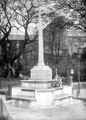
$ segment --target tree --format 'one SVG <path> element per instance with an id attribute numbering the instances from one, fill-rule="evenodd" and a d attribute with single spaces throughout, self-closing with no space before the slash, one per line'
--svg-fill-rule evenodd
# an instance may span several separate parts
<path id="1" fill-rule="evenodd" d="M 86 1 L 84 0 L 62 0 L 64 1 L 59 0 L 60 6 L 62 6 L 62 10 L 63 9 L 66 16 L 67 17 L 68 17 L 71 23 L 70 25 L 76 27 L 76 28 L 84 31 L 85 33 L 86 31 Z M 57 4 L 58 2 L 58 0 L 57 0 Z M 57 6 L 56 7 L 57 9 Z"/>
<path id="2" fill-rule="evenodd" d="M 20 57 L 23 52 L 26 45 L 27 44 L 34 42 L 35 40 L 35 37 L 31 39 L 34 39 L 34 40 L 31 40 L 30 42 L 29 36 L 27 30 L 28 25 L 31 21 L 33 19 L 29 18 L 30 14 L 29 12 L 32 12 L 30 10 L 34 8 L 33 7 L 32 2 L 31 4 L 31 8 L 29 11 L 27 9 L 28 13 L 28 16 L 25 17 L 24 15 L 26 21 L 23 20 L 23 17 L 22 19 L 24 23 L 23 25 L 25 29 L 25 41 L 23 45 L 22 50 L 17 53 L 14 55 L 11 50 L 11 43 L 9 39 L 9 37 L 13 28 L 16 27 L 14 28 L 19 29 L 17 25 L 15 23 L 17 15 L 17 13 L 15 12 L 20 10 L 20 9 L 22 10 L 24 6 L 22 6 L 23 4 L 17 0 L 16 1 L 6 0 L 1 0 L 0 5 L 1 6 L 0 9 L 1 18 L 0 23 L 0 32 L 1 36 L 0 39 L 0 43 L 2 51 L 2 54 L 0 62 L 4 64 L 1 64 L 1 67 L 3 67 L 3 70 L 4 68 L 7 74 L 7 76 L 10 76 L 11 72 L 9 71 L 12 71 L 12 73 L 15 73 L 15 71 L 13 67 L 15 61 Z M 23 7 L 19 8 L 17 7 L 16 6 L 16 11 L 15 10 L 12 10 L 12 8 L 13 8 L 16 3 L 18 5 L 19 4 Z M 33 17 L 33 13 L 32 15 L 31 17 Z M 27 0 L 26 3 L 28 2 Z M 22 17 L 22 14 L 21 15 Z"/>
<path id="3" fill-rule="evenodd" d="M 53 60 L 53 56 L 56 56 L 56 60 L 58 56 L 59 58 L 60 53 L 59 55 L 59 52 L 61 48 L 61 44 L 62 40 L 63 32 L 66 26 L 66 21 L 65 23 L 64 17 L 60 16 L 57 16 L 53 18 L 51 22 L 47 27 L 45 30 L 45 34 L 47 30 L 48 34 L 49 37 L 50 36 L 49 40 L 45 40 L 49 43 L 47 43 L 49 47 L 49 49 L 51 52 L 51 60 Z M 47 35 L 45 36 L 46 38 L 47 36 Z"/>
<path id="4" fill-rule="evenodd" d="M 1 15 L 0 22 L 0 32 L 1 36 L 0 39 L 0 43 L 2 51 L 2 56 L 1 57 L 3 62 L 2 67 L 3 65 L 6 70 L 8 75 L 9 73 L 10 69 L 9 71 L 11 64 L 11 60 L 12 58 L 10 50 L 11 46 L 10 48 L 11 45 L 8 37 L 9 37 L 10 34 L 13 27 L 16 27 L 11 23 L 15 20 L 13 20 L 14 14 L 14 12 L 10 12 L 10 4 L 13 3 L 9 0 L 1 0 L 0 3 L 0 17 Z"/>
<path id="5" fill-rule="evenodd" d="M 35 40 L 38 34 L 37 35 L 37 31 L 36 30 L 35 34 L 31 40 L 30 37 L 30 36 L 28 32 L 29 24 L 31 23 L 38 22 L 36 21 L 38 17 L 37 11 L 38 13 L 38 5 L 39 5 L 38 1 L 32 0 L 14 0 L 16 1 L 12 0 L 1 0 L 0 3 L 1 18 L 0 29 L 1 36 L 0 40 L 0 44 L 3 52 L 2 53 L 1 60 L 3 61 L 3 65 L 2 65 L 7 72 L 7 76 L 10 76 L 10 69 L 14 74 L 15 72 L 15 71 L 13 67 L 15 61 L 18 60 L 18 59 L 21 55 L 22 54 L 24 53 L 24 50 L 27 44 L 29 44 L 30 48 L 29 46 L 29 51 L 27 52 L 31 52 L 33 48 L 33 44 L 31 43 L 35 42 Z M 20 30 L 20 28 L 23 28 L 24 29 L 25 41 L 23 45 L 22 50 L 17 53 L 14 55 L 11 51 L 11 43 L 9 39 L 9 35 L 10 37 L 11 32 L 14 27 L 18 30 Z M 46 1 L 47 0 L 43 0 L 45 1 L 42 1 L 42 5 L 44 3 L 45 5 Z"/>

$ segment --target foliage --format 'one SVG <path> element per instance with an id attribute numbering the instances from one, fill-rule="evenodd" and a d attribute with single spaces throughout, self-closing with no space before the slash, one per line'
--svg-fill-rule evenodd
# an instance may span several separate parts
<path id="1" fill-rule="evenodd" d="M 42 14 L 43 22 L 45 22 L 46 25 L 48 23 L 46 22 L 52 21 L 51 26 L 49 29 L 50 35 L 52 35 L 52 41 L 48 41 L 51 42 L 50 48 L 51 46 L 51 54 L 53 54 L 54 49 L 57 56 L 59 55 L 60 46 L 60 42 L 62 34 L 62 30 L 63 31 L 65 27 L 74 26 L 79 29 L 81 29 L 84 31 L 86 31 L 86 4 L 85 0 L 51 0 L 53 2 L 50 2 L 50 0 L 46 0 L 41 1 L 35 0 L 0 0 L 0 15 L 1 13 L 0 22 L 0 34 L 2 34 L 2 36 L 0 38 L 0 43 L 2 50 L 2 55 L 0 58 L 0 66 L 7 71 L 9 77 L 10 73 L 10 69 L 12 73 L 14 71 L 17 69 L 14 66 L 16 60 L 18 60 L 20 56 L 24 53 L 24 50 L 27 44 L 29 44 L 29 48 L 28 52 L 30 52 L 33 50 L 34 46 L 33 44 L 36 40 L 38 35 L 38 31 L 36 27 L 35 28 L 34 34 L 36 34 L 31 39 L 28 31 L 30 23 L 34 23 L 37 24 L 38 22 L 38 6 L 40 5 L 42 10 Z M 11 50 L 11 43 L 9 37 L 11 33 L 11 32 L 15 27 L 19 32 L 23 27 L 25 37 L 25 41 L 21 50 L 14 55 Z M 58 41 L 56 41 L 57 32 L 59 32 Z M 60 13 L 61 9 L 64 14 L 63 15 L 61 14 L 60 16 Z M 19 71 L 21 67 L 20 67 L 16 70 Z"/>
<path id="2" fill-rule="evenodd" d="M 65 17 L 63 16 L 59 16 L 53 15 L 53 17 L 51 16 L 52 21 L 51 22 L 46 28 L 44 33 L 44 37 L 46 42 L 46 44 L 49 48 L 50 54 L 51 52 L 51 57 L 50 57 L 53 62 L 54 56 L 56 57 L 56 62 L 58 62 L 58 60 L 60 57 L 60 51 L 62 48 L 61 49 L 62 45 L 63 33 L 65 29 L 69 24 L 69 22 L 65 20 Z"/>
<path id="3" fill-rule="evenodd" d="M 28 32 L 28 25 L 30 24 L 35 13 L 33 12 L 36 12 L 32 9 L 34 8 L 32 1 L 29 0 L 29 5 L 27 0 L 25 1 L 20 0 L 22 1 L 15 0 L 17 1 L 5 0 L 1 0 L 0 3 L 0 16 L 1 14 L 0 21 L 0 35 L 1 33 L 0 39 L 0 43 L 2 51 L 1 59 L 0 60 L 0 64 L 2 68 L 2 65 L 4 70 L 5 68 L 9 77 L 10 75 L 10 71 L 14 73 L 13 71 L 16 71 L 13 68 L 14 63 L 21 55 L 22 53 L 23 55 L 26 44 L 30 44 L 35 41 L 36 36 L 30 40 L 29 37 L 27 30 Z M 14 55 L 12 51 L 11 50 L 11 45 L 12 47 L 9 37 L 12 31 L 15 27 L 18 31 L 20 26 L 21 28 L 23 26 L 25 29 L 25 41 L 21 50 Z M 31 46 L 29 52 L 32 51 Z M 18 24 L 19 22 L 20 24 L 20 25 L 18 28 Z M 20 20 L 19 18 L 21 18 L 21 22 Z M 17 25 L 16 23 L 17 21 Z"/>
<path id="4" fill-rule="evenodd" d="M 70 26 L 73 26 L 77 28 L 75 29 L 79 29 L 84 31 L 85 33 L 86 31 L 86 1 L 84 0 L 53 0 L 54 4 L 55 2 L 54 6 L 53 13 L 57 15 L 61 15 L 68 19 L 70 23 Z"/>
<path id="5" fill-rule="evenodd" d="M 78 29 L 80 29 L 86 32 L 86 4 L 85 0 L 63 0 L 64 2 L 64 6 L 68 12 L 69 13 L 69 17 L 68 15 L 70 22 L 71 20 L 71 26 L 73 26 L 77 28 Z"/>
<path id="6" fill-rule="evenodd" d="M 1 36 L 0 39 L 0 43 L 2 51 L 1 62 L 1 67 L 3 66 L 3 69 L 6 69 L 8 76 L 10 76 L 10 73 L 15 71 L 13 67 L 14 66 L 14 62 L 24 53 L 24 50 L 27 44 L 31 44 L 30 45 L 28 52 L 31 52 L 33 49 L 33 44 L 31 43 L 35 42 L 36 39 L 38 34 L 37 30 L 35 30 L 35 35 L 31 39 L 28 31 L 30 23 L 35 23 L 35 25 L 38 21 L 38 7 L 39 5 L 43 6 L 41 5 L 47 6 L 47 2 L 49 5 L 49 1 L 51 0 L 47 0 L 39 1 L 39 2 L 36 0 L 14 0 L 16 1 L 12 0 L 1 0 L 0 3 L 0 16 L 1 14 L 0 23 L 0 32 Z M 12 47 L 9 37 L 11 33 L 11 32 L 14 28 L 18 30 L 19 32 L 21 28 L 23 28 L 25 37 L 25 41 L 23 45 L 22 50 L 18 52 L 14 55 L 11 50 L 11 45 Z M 43 13 L 41 14 L 45 15 L 46 14 L 46 10 L 44 13 L 44 7 L 42 11 Z M 2 63 L 3 60 L 3 64 Z"/>

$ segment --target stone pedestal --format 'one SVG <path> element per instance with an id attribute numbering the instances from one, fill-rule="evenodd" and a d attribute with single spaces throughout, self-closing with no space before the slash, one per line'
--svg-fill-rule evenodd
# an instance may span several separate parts
<path id="1" fill-rule="evenodd" d="M 49 66 L 44 66 L 46 65 L 41 66 L 37 65 L 39 66 L 34 66 L 31 70 L 31 79 L 34 80 L 52 80 L 52 69 L 49 68 Z"/>
<path id="2" fill-rule="evenodd" d="M 56 81 L 52 80 L 41 80 L 43 81 L 39 80 L 21 80 L 21 83 L 22 87 L 28 89 L 26 88 L 31 89 L 48 89 L 52 88 L 53 81 L 54 82 Z"/>
<path id="3" fill-rule="evenodd" d="M 35 108 L 44 108 L 51 107 L 62 106 L 71 104 L 73 102 L 72 99 L 72 90 L 70 86 L 64 86 L 66 87 L 53 88 L 47 89 L 49 88 L 42 89 L 44 88 L 40 89 L 42 88 L 38 89 L 24 88 L 18 88 L 16 89 L 16 87 L 12 89 L 12 103 L 17 106 L 22 107 L 26 107 L 30 108 L 30 107 L 34 109 Z M 15 92 L 16 91 L 16 94 Z"/>

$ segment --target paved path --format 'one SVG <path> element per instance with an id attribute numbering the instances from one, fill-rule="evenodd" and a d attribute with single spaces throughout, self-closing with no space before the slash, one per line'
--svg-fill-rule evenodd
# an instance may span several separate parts
<path id="1" fill-rule="evenodd" d="M 69 105 L 62 108 L 58 108 L 46 109 L 38 109 L 40 110 L 34 109 L 29 109 L 25 108 L 15 107 L 8 102 L 9 103 L 5 103 L 10 114 L 13 119 L 14 120 L 86 120 L 86 103 L 84 101 L 78 100 L 74 100 L 74 104 Z"/>
<path id="2" fill-rule="evenodd" d="M 6 100 L 5 96 L 1 95 L 0 94 L 0 98 L 2 98 L 5 104 L 10 115 L 13 119 L 14 120 L 86 120 L 86 88 L 82 89 L 81 89 L 79 98 L 77 100 L 76 94 L 76 90 L 74 90 L 73 94 L 74 92 L 74 95 L 73 104 L 63 107 L 58 108 L 54 108 L 40 109 L 30 109 L 26 108 L 16 107 L 11 104 L 11 101 L 7 100 Z"/>
<path id="3" fill-rule="evenodd" d="M 81 93 L 78 99 L 76 99 L 76 91 L 74 91 L 75 99 L 73 99 L 73 101 L 74 103 L 70 105 L 64 107 L 56 108 L 38 109 L 31 109 L 16 107 L 11 104 L 11 101 L 6 101 L 4 96 L 0 96 L 1 97 L 2 97 L 6 106 L 8 111 L 13 119 L 14 120 L 86 120 L 86 89 L 82 89 L 81 92 Z"/>

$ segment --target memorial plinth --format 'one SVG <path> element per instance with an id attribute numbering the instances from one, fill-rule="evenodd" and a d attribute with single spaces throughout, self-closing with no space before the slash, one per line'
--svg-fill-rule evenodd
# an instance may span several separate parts
<path id="1" fill-rule="evenodd" d="M 37 65 L 39 66 L 34 66 L 31 70 L 31 78 L 28 80 L 23 80 L 21 81 L 22 87 L 27 87 L 25 88 L 29 87 L 27 88 L 40 89 L 46 89 L 51 88 L 52 84 L 53 81 L 54 83 L 54 79 L 52 82 L 52 68 L 51 70 L 49 66 L 42 65 L 42 66 Z"/>
<path id="2" fill-rule="evenodd" d="M 46 65 L 40 66 L 39 65 L 34 67 L 31 69 L 31 79 L 34 80 L 52 80 L 52 69 L 49 68 L 49 66 L 44 66 Z"/>

